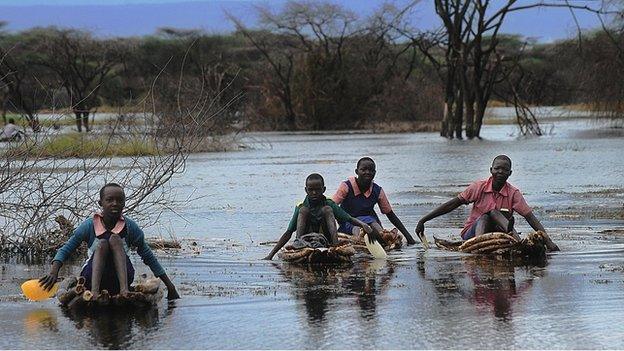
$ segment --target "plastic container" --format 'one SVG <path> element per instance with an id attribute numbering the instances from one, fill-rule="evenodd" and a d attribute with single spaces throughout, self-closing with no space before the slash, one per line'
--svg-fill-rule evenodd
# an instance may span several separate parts
<path id="1" fill-rule="evenodd" d="M 48 291 L 44 290 L 44 288 L 40 286 L 38 279 L 34 279 L 24 282 L 21 286 L 22 292 L 29 300 L 34 301 L 41 301 L 49 298 L 54 296 L 58 290 L 59 283 L 55 283 L 52 288 Z"/>

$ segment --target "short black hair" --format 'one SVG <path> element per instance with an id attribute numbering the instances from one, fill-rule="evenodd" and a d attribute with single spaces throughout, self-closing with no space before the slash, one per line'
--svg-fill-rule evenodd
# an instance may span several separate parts
<path id="1" fill-rule="evenodd" d="M 324 185 L 324 179 L 320 174 L 316 173 L 313 173 L 307 176 L 305 182 L 307 186 L 308 181 L 313 180 L 320 180 L 323 185 Z"/>
<path id="2" fill-rule="evenodd" d="M 502 154 L 495 157 L 492 162 L 492 164 L 495 160 L 500 159 L 504 160 L 508 162 L 510 167 L 511 167 L 512 163 L 511 159 L 506 155 Z"/>
<path id="3" fill-rule="evenodd" d="M 100 189 L 99 193 L 100 199 L 102 199 L 104 194 L 105 189 L 108 187 L 117 187 L 123 190 L 123 187 L 120 185 L 116 183 L 107 183 Z"/>
<path id="4" fill-rule="evenodd" d="M 360 164 L 365 161 L 369 161 L 373 163 L 375 166 L 375 163 L 373 159 L 369 157 L 363 157 L 359 159 L 356 165 L 356 168 L 359 168 Z"/>
<path id="5" fill-rule="evenodd" d="M 9 118 L 8 121 L 8 123 L 10 123 L 14 124 L 15 122 L 16 121 L 12 118 Z"/>

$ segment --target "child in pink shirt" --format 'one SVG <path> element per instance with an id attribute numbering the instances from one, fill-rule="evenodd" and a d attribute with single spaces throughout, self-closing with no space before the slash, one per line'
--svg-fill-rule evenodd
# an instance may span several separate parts
<path id="1" fill-rule="evenodd" d="M 403 234 L 409 246 L 416 243 L 393 210 L 383 189 L 373 181 L 376 173 L 376 163 L 369 157 L 363 157 L 357 163 L 355 172 L 358 177 L 350 177 L 345 181 L 341 182 L 335 194 L 331 199 L 350 215 L 371 226 L 376 232 L 382 232 L 381 222 L 373 207 L 377 204 L 382 214 L 386 215 L 392 224 Z M 341 222 L 338 231 L 348 234 L 355 234 L 359 232 L 359 228 L 348 222 Z"/>
<path id="2" fill-rule="evenodd" d="M 424 235 L 424 224 L 428 221 L 442 215 L 450 212 L 462 205 L 472 203 L 473 206 L 469 217 L 466 221 L 461 233 L 462 238 L 466 240 L 489 232 L 498 231 L 509 233 L 518 239 L 518 235 L 514 228 L 514 220 L 513 215 L 514 211 L 523 216 L 534 230 L 545 232 L 544 227 L 534 215 L 520 191 L 506 181 L 512 173 L 510 157 L 504 155 L 499 155 L 494 158 L 490 171 L 491 175 L 488 179 L 480 180 L 473 183 L 456 197 L 443 204 L 426 215 L 419 221 L 415 231 L 419 235 Z M 548 249 L 552 251 L 559 251 L 558 247 L 546 236 Z"/>

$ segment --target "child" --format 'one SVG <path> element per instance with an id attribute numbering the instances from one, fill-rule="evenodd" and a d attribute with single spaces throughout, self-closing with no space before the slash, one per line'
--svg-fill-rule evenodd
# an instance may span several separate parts
<path id="1" fill-rule="evenodd" d="M 373 239 L 380 239 L 378 233 L 374 233 L 371 227 L 346 213 L 331 200 L 326 198 L 323 194 L 326 189 L 323 178 L 320 174 L 313 173 L 306 178 L 305 185 L 305 190 L 307 195 L 303 203 L 296 207 L 291 220 L 287 229 L 271 252 L 263 259 L 270 260 L 290 239 L 294 231 L 298 240 L 306 234 L 313 233 L 323 233 L 330 245 L 336 245 L 338 241 L 336 223 L 336 219 L 351 223 L 356 226 L 362 227 L 367 234 Z"/>
<path id="2" fill-rule="evenodd" d="M 519 240 L 518 234 L 513 227 L 514 223 L 513 212 L 517 212 L 526 219 L 530 226 L 536 231 L 541 231 L 545 233 L 545 229 L 532 212 L 521 192 L 506 181 L 512 173 L 511 166 L 512 162 L 507 155 L 499 155 L 494 158 L 490 169 L 491 177 L 473 183 L 456 197 L 441 205 L 422 218 L 415 229 L 418 235 L 424 235 L 424 224 L 428 221 L 451 211 L 464 204 L 473 203 L 471 213 L 461 233 L 462 238 L 466 240 L 493 231 L 501 231 L 512 235 Z M 558 247 L 546 234 L 547 248 L 552 251 L 559 251 Z"/>
<path id="3" fill-rule="evenodd" d="M 125 195 L 122 187 L 114 183 L 108 183 L 100 189 L 98 204 L 103 208 L 101 212 L 86 220 L 76 229 L 67 243 L 57 251 L 53 261 L 50 273 L 39 280 L 41 285 L 47 290 L 51 289 L 57 279 L 59 271 L 63 263 L 82 241 L 88 242 L 89 250 L 88 259 L 82 270 L 80 275 L 86 278 L 85 288 L 90 289 L 94 297 L 98 296 L 101 290 L 106 289 L 112 295 L 120 294 L 126 296 L 129 291 L 128 287 L 132 283 L 134 276 L 134 269 L 128 256 L 129 246 L 135 246 L 144 263 L 148 265 L 156 277 L 160 278 L 168 289 L 168 300 L 180 298 L 177 291 L 145 241 L 143 232 L 134 221 L 122 215 L 122 211 L 125 205 Z"/>
<path id="4" fill-rule="evenodd" d="M 369 157 L 363 157 L 357 163 L 355 171 L 357 177 L 349 177 L 347 181 L 342 182 L 333 197 L 333 201 L 349 214 L 369 225 L 379 233 L 382 229 L 381 223 L 374 209 L 377 203 L 381 211 L 390 221 L 405 237 L 409 245 L 415 244 L 415 241 L 393 211 L 385 193 L 381 187 L 373 182 L 376 171 L 376 166 L 374 161 Z M 359 229 L 354 227 L 348 222 L 344 221 L 340 223 L 339 232 L 350 234 L 358 234 Z"/>

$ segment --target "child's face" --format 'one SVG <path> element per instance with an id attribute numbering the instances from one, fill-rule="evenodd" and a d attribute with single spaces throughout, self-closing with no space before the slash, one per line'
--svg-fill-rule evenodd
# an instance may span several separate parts
<path id="1" fill-rule="evenodd" d="M 490 170 L 491 174 L 495 181 L 499 183 L 503 183 L 507 181 L 512 172 L 511 166 L 507 160 L 503 159 L 495 159 L 492 164 Z"/>
<path id="2" fill-rule="evenodd" d="M 315 201 L 319 200 L 322 196 L 326 189 L 323 182 L 319 179 L 311 179 L 306 182 L 306 185 L 305 190 L 307 195 L 310 200 Z"/>
<path id="3" fill-rule="evenodd" d="M 374 179 L 376 172 L 376 168 L 375 163 L 368 160 L 363 160 L 359 165 L 355 172 L 358 177 L 358 179 L 360 179 L 366 183 L 370 182 Z"/>
<path id="4" fill-rule="evenodd" d="M 103 194 L 99 201 L 99 204 L 102 208 L 102 212 L 104 216 L 116 217 L 120 216 L 125 205 L 125 195 L 123 189 L 113 186 L 109 186 L 104 189 Z"/>

